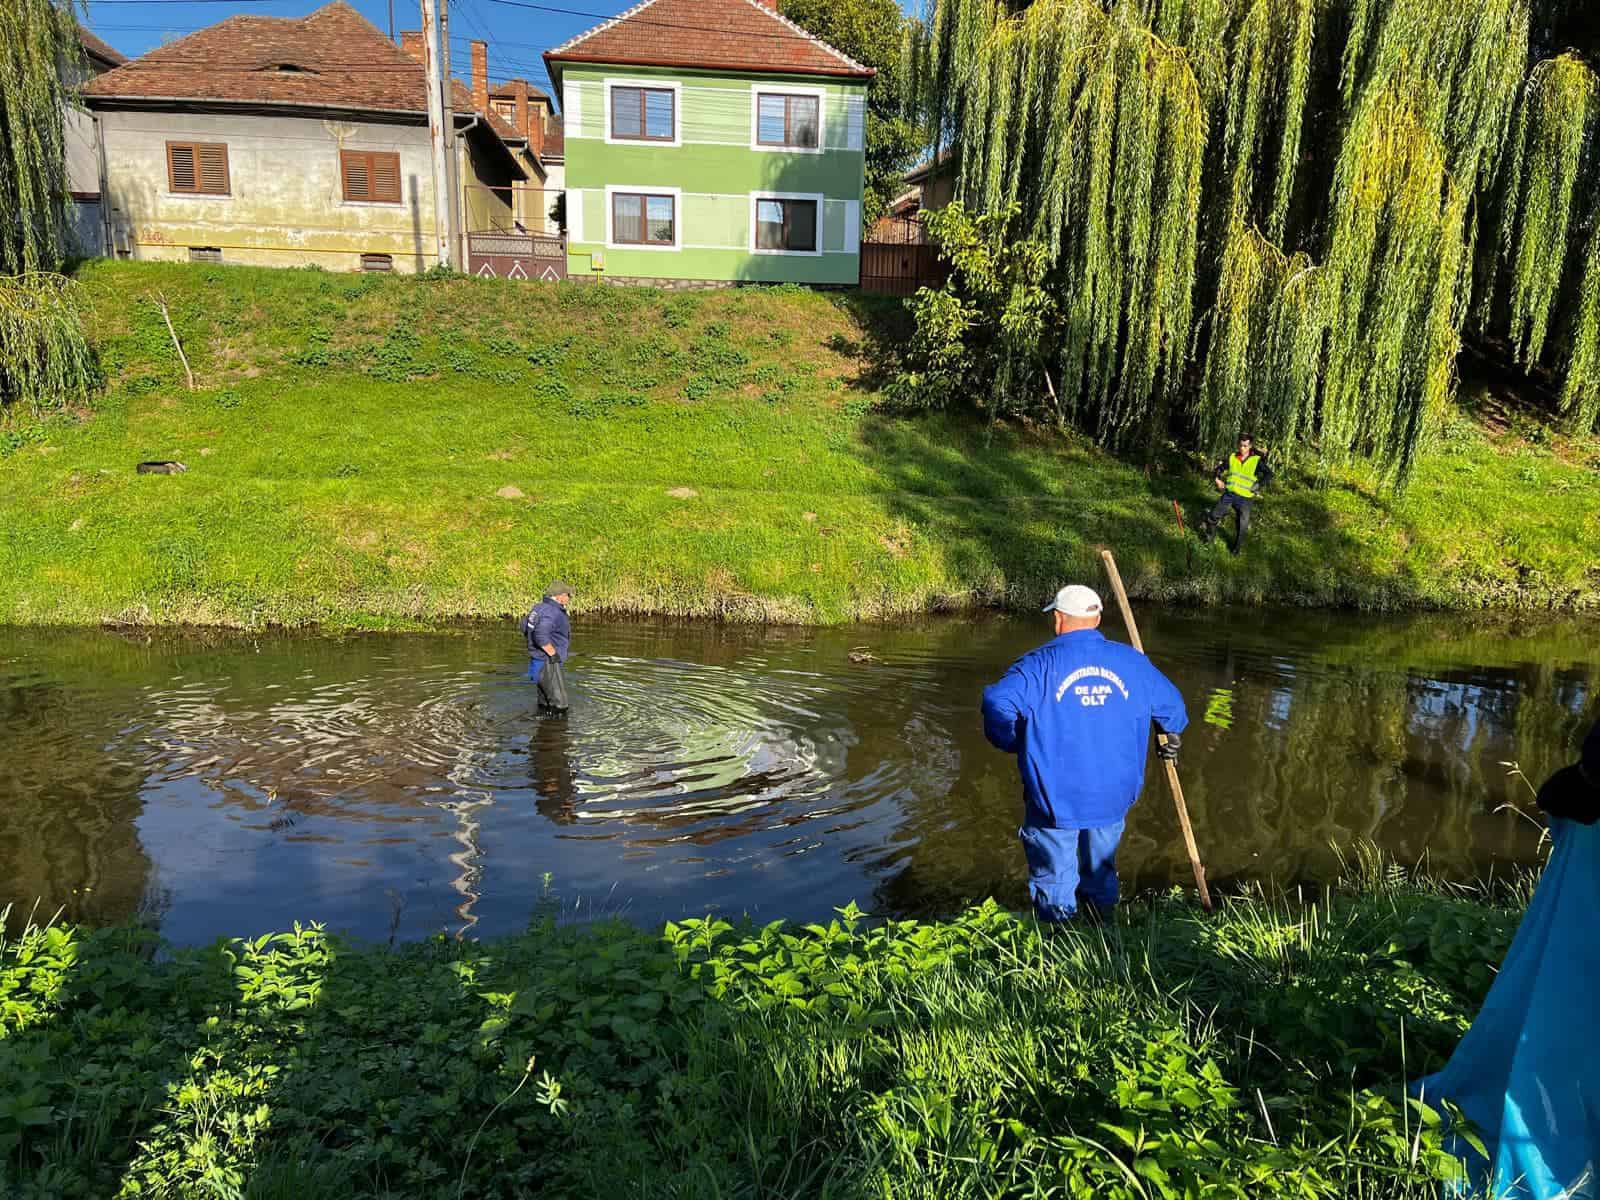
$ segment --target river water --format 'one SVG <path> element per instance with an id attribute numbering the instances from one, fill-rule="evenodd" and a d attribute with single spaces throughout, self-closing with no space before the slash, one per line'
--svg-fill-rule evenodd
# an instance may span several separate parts
<path id="1" fill-rule="evenodd" d="M 875 914 L 934 915 L 992 894 L 1014 908 L 1025 905 L 1015 764 L 985 744 L 976 711 L 982 686 L 1046 634 L 1043 622 L 992 618 L 825 630 L 764 629 L 690 623 L 578 621 L 569 718 L 538 720 L 519 639 L 506 628 L 437 635 L 267 636 L 0 630 L 0 904 L 98 923 L 141 917 L 181 944 L 315 920 L 368 939 L 509 933 L 543 910 L 578 920 L 618 914 L 641 922 L 708 913 L 815 919 L 852 899 Z M 1538 826 L 1506 805 L 1533 806 L 1512 762 L 1536 781 L 1568 760 L 1600 703 L 1600 627 L 1588 622 L 1366 617 L 1253 610 L 1148 612 L 1141 620 L 1153 658 L 1180 686 L 1192 713 L 1180 771 L 1212 884 L 1321 881 L 1338 874 L 1340 853 L 1371 840 L 1399 862 L 1466 879 L 1539 860 Z M 1190 878 L 1171 805 L 1153 757 L 1144 796 L 1132 814 L 1120 859 L 1125 886 L 1151 888 Z"/>

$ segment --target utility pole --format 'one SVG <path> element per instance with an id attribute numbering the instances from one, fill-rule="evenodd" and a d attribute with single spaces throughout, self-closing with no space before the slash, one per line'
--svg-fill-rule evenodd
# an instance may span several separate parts
<path id="1" fill-rule="evenodd" d="M 465 257 L 460 252 L 458 237 L 460 231 L 459 184 L 459 160 L 454 134 L 453 85 L 449 31 L 449 0 L 438 0 L 440 26 L 441 102 L 446 143 L 446 185 L 448 190 L 447 227 L 452 265 L 459 261 L 465 267 Z"/>
<path id="2" fill-rule="evenodd" d="M 438 265 L 449 268 L 452 264 L 450 212 L 447 161 L 447 134 L 443 122 L 438 23 L 436 19 L 435 0 L 420 0 L 424 39 L 424 59 L 430 135 L 435 222 L 436 254 Z"/>

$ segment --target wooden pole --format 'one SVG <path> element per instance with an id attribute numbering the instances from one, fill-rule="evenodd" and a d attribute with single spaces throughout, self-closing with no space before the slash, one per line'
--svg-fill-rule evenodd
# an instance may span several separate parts
<path id="1" fill-rule="evenodd" d="M 424 38 L 424 60 L 429 121 L 434 212 L 434 256 L 439 266 L 452 267 L 452 231 L 450 227 L 449 178 L 446 163 L 454 132 L 445 128 L 442 101 L 441 63 L 436 0 L 419 0 Z"/>
<path id="2" fill-rule="evenodd" d="M 155 299 L 170 335 L 172 342 L 179 357 L 185 372 L 188 390 L 195 391 L 195 384 L 193 374 L 189 362 L 170 318 L 168 307 L 163 294 L 158 293 Z"/>
<path id="3" fill-rule="evenodd" d="M 1163 760 L 1179 823 L 1198 889 L 1202 908 L 1209 913 L 1213 908 L 1204 870 L 1190 821 L 1181 785 L 1174 762 Z M 1111 550 L 1104 549 L 1101 554 L 1134 649 L 1144 653 L 1142 642 L 1125 588 Z M 1158 732 L 1158 743 L 1165 745 L 1166 734 Z"/>

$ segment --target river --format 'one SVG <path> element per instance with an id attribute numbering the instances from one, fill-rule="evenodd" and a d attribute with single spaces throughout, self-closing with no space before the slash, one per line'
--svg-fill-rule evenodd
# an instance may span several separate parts
<path id="1" fill-rule="evenodd" d="M 1043 621 L 993 618 L 815 630 L 579 618 L 570 678 L 574 708 L 566 721 L 537 718 L 519 639 L 508 629 L 348 637 L 0 629 L 0 905 L 94 923 L 143 918 L 180 944 L 316 921 L 367 939 L 510 933 L 543 911 L 571 921 L 618 915 L 643 923 L 706 913 L 817 920 L 852 899 L 874 914 L 932 916 L 992 894 L 1013 908 L 1025 905 L 1015 764 L 985 744 L 976 712 L 981 688 L 1046 633 Z M 1355 845 L 1373 841 L 1400 863 L 1463 879 L 1537 863 L 1541 846 L 1527 784 L 1506 762 L 1536 781 L 1568 760 L 1600 701 L 1600 626 L 1588 621 L 1150 609 L 1141 619 L 1148 648 L 1181 689 L 1192 712 L 1180 766 L 1198 839 L 1215 887 L 1328 881 Z M 1190 878 L 1170 801 L 1153 757 L 1144 795 L 1131 817 L 1119 861 L 1127 888 L 1158 887 Z"/>

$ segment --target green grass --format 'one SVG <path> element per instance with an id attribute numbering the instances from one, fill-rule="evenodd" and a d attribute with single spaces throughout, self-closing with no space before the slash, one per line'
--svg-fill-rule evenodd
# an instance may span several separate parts
<path id="1" fill-rule="evenodd" d="M 1600 579 L 1590 550 L 1600 535 L 1600 446 L 1554 438 L 1533 422 L 1456 414 L 1402 499 L 1352 474 L 1319 483 L 1293 476 L 1260 504 L 1255 541 L 1242 561 L 1179 539 L 1169 499 L 1180 498 L 1192 523 L 1213 498 L 1199 462 L 1166 450 L 1150 476 L 1073 438 L 953 415 L 895 416 L 875 407 L 897 334 L 895 305 L 783 288 L 692 294 L 467 280 L 425 282 L 296 271 L 94 262 L 80 274 L 108 387 L 96 410 L 37 423 L 17 414 L 0 421 L 0 621 L 15 623 L 169 623 L 391 627 L 520 613 L 555 574 L 578 585 L 576 608 L 826 623 L 992 604 L 1028 606 L 1070 577 L 1099 578 L 1098 546 L 1113 546 L 1135 595 L 1201 603 L 1276 601 L 1375 608 L 1600 607 Z M 200 386 L 189 393 L 152 295 L 167 297 Z M 139 460 L 172 458 L 189 466 L 181 476 L 136 476 Z"/>
<path id="2" fill-rule="evenodd" d="M 394 948 L 350 946 L 310 929 L 172 952 L 159 963 L 145 932 L 32 927 L 0 953 L 0 1191 L 15 1197 L 197 1196 L 314 1199 L 357 1196 L 890 1198 L 1065 1197 L 1130 1200 L 1158 1197 L 1427 1197 L 1457 1168 L 1441 1150 L 1444 1115 L 1405 1101 L 1405 1083 L 1441 1065 L 1469 1023 L 1509 942 L 1525 894 L 1448 892 L 1367 863 L 1343 888 L 1312 898 L 1231 897 L 1209 918 L 1175 895 L 1126 908 L 1112 926 L 1047 933 L 988 904 L 947 922 L 867 925 L 850 906 L 831 925 L 746 927 L 706 919 L 651 932 L 620 924 L 574 929 L 542 914 L 524 934 L 482 944 L 441 939 Z"/>

